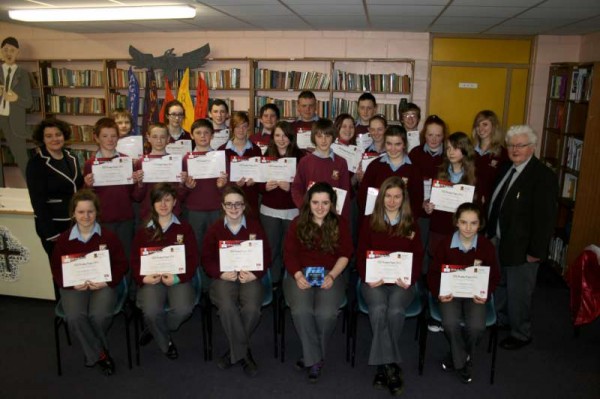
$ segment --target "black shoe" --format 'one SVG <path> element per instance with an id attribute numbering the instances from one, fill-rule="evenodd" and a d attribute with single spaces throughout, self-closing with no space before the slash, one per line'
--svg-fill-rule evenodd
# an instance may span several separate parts
<path id="1" fill-rule="evenodd" d="M 299 358 L 295 364 L 295 367 L 297 371 L 303 371 L 306 369 L 305 364 L 303 358 Z"/>
<path id="2" fill-rule="evenodd" d="M 142 346 L 146 346 L 153 340 L 153 336 L 149 329 L 145 328 L 142 332 L 139 338 L 139 345 Z"/>
<path id="3" fill-rule="evenodd" d="M 310 367 L 308 371 L 308 378 L 309 382 L 314 383 L 316 383 L 320 377 L 323 365 L 323 361 L 319 361 L 311 366 Z"/>
<path id="4" fill-rule="evenodd" d="M 388 382 L 384 366 L 380 365 L 381 366 L 377 366 L 377 371 L 374 378 L 373 383 L 373 387 L 377 389 L 386 389 L 388 385 Z"/>
<path id="5" fill-rule="evenodd" d="M 240 365 L 241 365 L 245 374 L 249 377 L 255 377 L 258 373 L 258 367 L 252 356 L 252 355 L 249 349 L 246 356 L 246 357 L 240 361 Z"/>
<path id="6" fill-rule="evenodd" d="M 228 350 L 226 353 L 217 360 L 217 367 L 222 370 L 224 370 L 228 369 L 232 367 L 231 356 L 230 358 L 230 353 Z"/>
<path id="7" fill-rule="evenodd" d="M 532 339 L 530 338 L 526 340 L 521 340 L 516 338 L 512 336 L 509 336 L 501 341 L 499 345 L 500 345 L 501 348 L 508 350 L 517 350 L 522 348 L 528 345 L 532 342 Z"/>
<path id="8" fill-rule="evenodd" d="M 462 382 L 465 384 L 472 382 L 472 363 L 468 360 L 462 369 L 457 370 L 457 373 L 460 380 Z"/>
<path id="9" fill-rule="evenodd" d="M 454 366 L 453 359 L 451 353 L 448 353 L 441 363 L 441 366 L 444 371 L 454 371 Z"/>
<path id="10" fill-rule="evenodd" d="M 168 349 L 166 353 L 167 358 L 174 360 L 178 358 L 178 352 L 176 347 L 172 340 L 170 340 L 168 345 Z"/>
<path id="11" fill-rule="evenodd" d="M 101 373 L 107 376 L 114 374 L 115 370 L 115 365 L 113 360 L 108 353 L 108 352 L 103 351 L 100 356 L 100 357 L 96 363 L 99 366 Z"/>
<path id="12" fill-rule="evenodd" d="M 392 396 L 400 396 L 403 390 L 403 380 L 401 376 L 401 369 L 396 363 L 385 364 L 385 372 L 387 379 L 387 386 Z"/>

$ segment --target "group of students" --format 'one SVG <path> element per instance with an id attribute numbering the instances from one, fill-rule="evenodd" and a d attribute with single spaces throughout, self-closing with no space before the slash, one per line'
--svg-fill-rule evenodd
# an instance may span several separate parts
<path id="1" fill-rule="evenodd" d="M 179 356 L 171 334 L 191 315 L 195 295 L 192 280 L 198 267 L 205 274 L 211 302 L 216 306 L 230 347 L 216 363 L 223 370 L 238 364 L 252 377 L 259 371 L 250 349 L 251 337 L 259 322 L 263 291 L 261 280 L 269 268 L 275 283 L 280 284 L 302 344 L 302 355 L 296 364 L 315 383 L 323 370 L 327 344 L 336 324 L 338 309 L 345 298 L 350 268 L 355 267 L 361 280 L 361 292 L 367 302 L 373 334 L 369 364 L 377 367 L 373 385 L 396 395 L 402 393 L 401 338 L 405 312 L 416 294 L 416 282 L 424 282 L 440 304 L 443 327 L 450 344 L 449 357 L 442 362 L 444 370 L 456 370 L 462 382 L 470 382 L 474 348 L 485 327 L 485 303 L 500 278 L 494 248 L 481 232 L 484 222 L 483 209 L 488 204 L 498 167 L 508 160 L 498 119 L 492 111 L 481 111 L 473 123 L 473 142 L 463 131 L 448 135 L 445 122 L 435 114 L 427 117 L 420 132 L 421 144 L 408 152 L 407 132 L 416 130 L 420 121 L 420 108 L 411 102 L 401 111 L 401 125 L 389 125 L 382 115 L 375 115 L 377 107 L 374 95 L 365 92 L 358 101 L 359 120 L 342 113 L 334 121 L 316 117 L 316 97 L 307 90 L 298 96 L 299 118 L 293 122 L 280 121 L 279 109 L 272 103 L 261 107 L 259 130 L 250 136 L 248 116 L 242 112 L 229 113 L 226 103 L 217 99 L 209 108 L 210 119 L 196 120 L 188 133 L 180 126 L 185 115 L 183 106 L 175 100 L 165 106 L 165 124 L 151 124 L 145 136 L 149 148 L 143 158 L 135 161 L 131 185 L 95 187 L 92 166 L 97 160 L 124 156 L 115 149 L 120 138 L 131 134 L 131 117 L 125 110 L 98 121 L 93 130 L 99 149 L 80 170 L 76 161 L 63 147 L 70 134 L 61 121 L 43 121 L 33 136 L 42 146 L 38 155 L 29 162 L 27 175 L 38 233 L 50 258 L 54 280 L 60 292 L 68 324 L 83 345 L 86 366 L 98 365 L 108 375 L 115 372 L 106 337 L 120 281 L 128 272 L 135 283 L 137 306 L 142 310 L 146 327 L 139 341 L 143 346 L 153 340 L 170 360 Z M 231 156 L 294 157 L 298 163 L 294 181 L 229 181 Z M 491 266 L 487 298 L 464 299 L 438 295 L 442 264 Z M 61 256 L 91 252 L 108 248 L 113 279 L 106 283 L 87 283 L 70 288 L 63 288 Z M 411 283 L 365 282 L 367 250 L 411 252 L 413 256 Z M 263 240 L 263 271 L 220 272 L 219 240 Z M 184 157 L 180 183 L 147 183 L 140 164 L 165 155 L 168 143 L 183 139 L 192 140 L 194 149 Z M 437 210 L 427 198 L 424 182 L 435 178 L 477 187 L 474 202 L 460 205 L 454 214 Z M 186 272 L 179 274 L 140 275 L 140 258 L 144 249 L 184 245 Z M 219 178 L 194 179 L 187 174 L 187 160 L 214 150 L 226 151 L 227 169 Z M 364 151 L 379 155 L 365 170 L 349 171 L 346 160 L 333 152 L 331 144 L 355 145 L 358 136 L 368 133 L 372 141 Z M 67 178 L 63 194 L 48 193 L 48 173 L 39 171 L 45 167 Z M 61 195 L 59 215 L 45 227 L 39 216 Z M 222 129 L 229 129 L 229 140 L 218 149 L 211 148 L 211 138 Z M 309 131 L 313 148 L 301 151 L 296 142 L 296 134 Z M 371 215 L 365 213 L 369 188 L 378 190 Z M 324 271 L 317 285 L 307 269 L 317 266 Z M 346 191 L 344 204 L 338 204 L 339 189 Z M 468 334 L 462 335 L 461 320 Z"/>

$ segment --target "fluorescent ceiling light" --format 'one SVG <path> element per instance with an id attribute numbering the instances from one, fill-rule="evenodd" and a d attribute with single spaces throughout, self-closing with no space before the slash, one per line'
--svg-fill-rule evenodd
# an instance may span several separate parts
<path id="1" fill-rule="evenodd" d="M 59 8 L 8 10 L 10 19 L 28 22 L 53 22 L 76 21 L 107 21 L 130 20 L 180 19 L 185 19 L 194 18 L 196 13 L 195 8 L 186 5 L 182 6 L 148 6 L 85 8 Z"/>

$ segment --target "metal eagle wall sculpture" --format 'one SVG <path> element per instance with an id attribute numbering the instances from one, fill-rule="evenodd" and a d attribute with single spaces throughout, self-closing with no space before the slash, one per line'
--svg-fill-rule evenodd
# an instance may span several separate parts
<path id="1" fill-rule="evenodd" d="M 192 69 L 201 67 L 206 63 L 208 54 L 210 53 L 210 47 L 208 43 L 197 49 L 178 56 L 173 52 L 173 48 L 166 50 L 162 56 L 155 57 L 151 54 L 143 53 L 130 45 L 129 53 L 133 59 L 128 64 L 141 68 L 150 68 L 163 70 L 166 78 L 172 83 L 175 79 L 177 70 L 188 68 Z"/>

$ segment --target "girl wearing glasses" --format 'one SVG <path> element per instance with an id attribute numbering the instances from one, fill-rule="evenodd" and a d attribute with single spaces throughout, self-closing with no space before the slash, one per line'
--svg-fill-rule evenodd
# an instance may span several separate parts
<path id="1" fill-rule="evenodd" d="M 171 335 L 172 332 L 177 330 L 182 323 L 189 318 L 193 310 L 195 294 L 191 281 L 198 265 L 198 249 L 195 236 L 192 227 L 186 222 L 179 219 L 173 212 L 177 202 L 177 192 L 170 183 L 158 183 L 151 189 L 150 198 L 152 206 L 150 221 L 136 233 L 132 248 L 131 261 L 132 275 L 138 286 L 137 297 L 137 306 L 142 310 L 146 327 L 140 338 L 140 345 L 147 345 L 152 339 L 156 340 L 158 347 L 169 359 L 174 360 L 179 356 Z M 165 249 L 171 246 L 183 246 L 185 253 L 185 269 L 180 273 L 142 274 L 141 265 L 141 256 L 147 256 L 149 251 Z"/>
<path id="2" fill-rule="evenodd" d="M 331 185 L 324 182 L 318 182 L 311 187 L 306 194 L 298 217 L 292 221 L 284 243 L 284 258 L 287 274 L 283 282 L 283 290 L 286 300 L 290 307 L 293 320 L 302 344 L 303 357 L 295 364 L 298 369 L 307 371 L 309 382 L 318 382 L 324 362 L 326 346 L 334 330 L 337 319 L 337 312 L 344 299 L 345 283 L 342 274 L 352 254 L 353 248 L 348 223 L 335 212 L 336 194 Z"/>
<path id="3" fill-rule="evenodd" d="M 240 187 L 233 185 L 223 188 L 222 207 L 223 217 L 208 228 L 203 244 L 201 262 L 207 275 L 212 279 L 210 287 L 210 297 L 212 302 L 218 309 L 221 323 L 229 342 L 229 348 L 217 362 L 217 366 L 221 369 L 228 369 L 237 364 L 241 365 L 245 374 L 250 377 L 254 377 L 258 372 L 258 367 L 253 358 L 250 348 L 250 339 L 260 320 L 260 314 L 263 295 L 263 287 L 261 280 L 270 266 L 271 255 L 269 245 L 264 232 L 260 224 L 256 219 L 246 218 L 247 202 L 244 191 Z M 247 271 L 220 271 L 222 266 L 220 259 L 220 251 L 222 241 L 246 241 L 249 240 L 261 240 L 263 247 L 263 270 Z"/>
<path id="4" fill-rule="evenodd" d="M 186 117 L 184 108 L 182 103 L 177 100 L 172 100 L 165 105 L 164 114 L 164 120 L 167 126 L 169 135 L 169 143 L 173 143 L 179 140 L 192 140 L 190 133 L 185 131 L 181 125 Z"/>
<path id="5" fill-rule="evenodd" d="M 483 110 L 478 113 L 474 119 L 472 136 L 474 141 L 476 157 L 475 161 L 479 198 L 479 202 L 484 209 L 491 200 L 495 183 L 499 170 L 502 170 L 502 166 L 509 161 L 507 149 L 503 146 L 504 140 L 504 134 L 501 128 L 497 115 L 491 110 Z"/>

